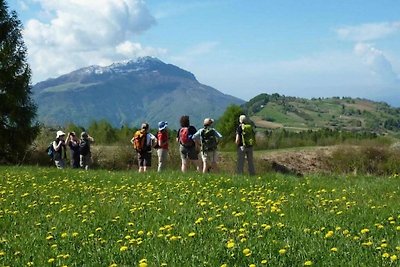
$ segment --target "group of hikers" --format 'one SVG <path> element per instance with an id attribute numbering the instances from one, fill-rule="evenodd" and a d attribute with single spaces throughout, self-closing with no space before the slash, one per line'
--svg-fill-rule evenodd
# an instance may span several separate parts
<path id="1" fill-rule="evenodd" d="M 204 127 L 198 130 L 190 123 L 189 116 L 185 115 L 180 118 L 180 128 L 177 133 L 176 140 L 179 144 L 179 149 L 181 160 L 181 172 L 187 172 L 190 162 L 194 165 L 197 171 L 201 171 L 204 173 L 217 170 L 217 145 L 222 136 L 213 126 L 214 120 L 210 118 L 204 119 L 203 125 Z M 169 143 L 168 130 L 168 122 L 161 120 L 158 124 L 158 131 L 155 137 L 149 130 L 150 128 L 148 123 L 143 123 L 138 131 L 135 132 L 131 141 L 133 147 L 137 153 L 139 172 L 146 172 L 151 166 L 153 148 L 157 150 L 158 162 L 158 166 L 157 171 L 159 172 L 165 169 L 168 156 Z M 65 132 L 58 131 L 56 140 L 51 144 L 54 151 L 54 161 L 57 168 L 64 168 L 66 155 L 65 149 L 67 144 L 71 152 L 71 167 L 88 169 L 92 160 L 91 158 L 90 145 L 95 140 L 85 132 L 82 132 L 80 141 L 76 136 L 74 132 L 69 133 L 65 140 Z M 239 125 L 236 131 L 236 135 L 235 142 L 237 146 L 237 167 L 236 172 L 243 175 L 245 159 L 247 159 L 249 175 L 254 175 L 255 171 L 253 159 L 253 146 L 255 142 L 255 133 L 252 125 L 245 115 L 239 116 Z"/>
<path id="2" fill-rule="evenodd" d="M 90 146 L 94 142 L 94 138 L 90 136 L 87 132 L 82 132 L 79 140 L 75 133 L 76 132 L 69 132 L 67 136 L 64 132 L 60 130 L 56 134 L 56 138 L 50 145 L 47 149 L 48 155 L 53 159 L 55 164 L 58 169 L 62 169 L 65 167 L 67 155 L 66 149 L 67 145 L 70 149 L 71 168 L 82 168 L 88 170 L 91 164 L 92 160 Z"/>

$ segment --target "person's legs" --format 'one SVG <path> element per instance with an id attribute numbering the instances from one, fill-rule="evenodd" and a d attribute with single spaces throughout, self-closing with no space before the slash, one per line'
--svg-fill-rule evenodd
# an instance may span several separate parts
<path id="1" fill-rule="evenodd" d="M 200 166 L 202 162 L 199 159 L 199 152 L 197 151 L 195 146 L 187 148 L 188 153 L 188 157 L 191 162 L 195 165 L 196 171 L 200 171 L 201 166 Z"/>
<path id="2" fill-rule="evenodd" d="M 159 172 L 164 169 L 165 169 L 168 153 L 168 150 L 166 149 L 158 149 L 157 154 L 158 152 L 158 157 L 159 161 L 158 170 Z"/>
<path id="3" fill-rule="evenodd" d="M 252 147 L 248 147 L 247 149 L 246 147 L 246 152 L 248 164 L 248 170 L 250 175 L 255 175 L 255 171 L 253 157 L 253 149 Z"/>
<path id="4" fill-rule="evenodd" d="M 211 155 L 210 154 L 211 158 L 211 166 L 210 166 L 213 171 L 213 172 L 217 172 L 218 171 L 217 164 L 217 151 L 213 151 Z"/>
<path id="5" fill-rule="evenodd" d="M 237 150 L 237 174 L 243 174 L 244 162 L 245 153 L 244 151 L 244 147 L 238 147 Z"/>
<path id="6" fill-rule="evenodd" d="M 208 152 L 201 152 L 201 154 L 203 166 L 202 172 L 205 173 L 207 173 L 209 168 L 208 159 Z"/>
<path id="7" fill-rule="evenodd" d="M 179 149 L 181 158 L 181 170 L 183 173 L 186 172 L 187 168 L 188 155 L 188 151 L 187 150 L 184 146 L 180 145 Z"/>
<path id="8" fill-rule="evenodd" d="M 139 173 L 144 172 L 144 156 L 140 153 L 138 153 L 138 162 L 139 170 L 138 168 Z"/>

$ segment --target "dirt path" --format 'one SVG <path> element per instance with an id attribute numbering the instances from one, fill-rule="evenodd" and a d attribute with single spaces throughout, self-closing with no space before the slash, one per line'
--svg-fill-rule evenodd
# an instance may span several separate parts
<path id="1" fill-rule="evenodd" d="M 271 163 L 273 169 L 279 172 L 287 173 L 291 173 L 299 175 L 303 175 L 309 173 L 319 173 L 328 171 L 326 164 L 326 156 L 329 156 L 332 151 L 335 147 L 316 147 L 314 148 L 309 148 L 301 150 L 291 151 L 290 150 L 276 151 L 265 152 L 265 154 L 260 155 L 260 159 L 261 158 Z"/>

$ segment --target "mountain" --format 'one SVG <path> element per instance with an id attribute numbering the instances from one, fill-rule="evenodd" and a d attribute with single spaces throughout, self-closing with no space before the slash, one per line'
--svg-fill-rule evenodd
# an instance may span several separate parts
<path id="1" fill-rule="evenodd" d="M 364 131 L 370 131 L 378 133 L 400 132 L 400 108 L 394 108 L 383 102 L 377 102 L 365 99 L 344 97 L 318 98 L 309 99 L 284 96 L 277 94 L 260 94 L 243 105 L 244 108 L 251 117 L 258 127 L 272 129 L 281 128 L 298 131 L 313 129 L 328 128 L 341 130 Z"/>
<path id="2" fill-rule="evenodd" d="M 145 121 L 149 122 L 151 127 L 156 128 L 158 121 L 164 120 L 168 121 L 171 128 L 179 128 L 179 118 L 183 115 L 189 115 L 192 124 L 200 126 L 205 117 L 219 118 L 229 104 L 243 104 L 243 100 L 224 94 L 209 86 L 199 83 L 193 74 L 171 64 L 167 64 L 156 58 L 146 57 L 121 63 L 115 63 L 107 67 L 93 66 L 80 69 L 56 78 L 37 83 L 32 89 L 34 99 L 38 106 L 38 120 L 46 125 L 63 125 L 69 122 L 86 127 L 94 120 L 106 120 L 116 127 L 126 124 L 130 126 L 138 126 Z"/>

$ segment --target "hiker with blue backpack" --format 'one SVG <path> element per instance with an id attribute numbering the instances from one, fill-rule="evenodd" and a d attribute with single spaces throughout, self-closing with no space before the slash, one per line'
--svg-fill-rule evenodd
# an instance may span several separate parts
<path id="1" fill-rule="evenodd" d="M 180 124 L 181 128 L 178 131 L 176 140 L 179 144 L 179 148 L 181 159 L 181 171 L 186 172 L 188 167 L 188 163 L 191 162 L 195 165 L 197 171 L 201 170 L 200 169 L 200 163 L 198 159 L 199 149 L 198 151 L 199 144 L 192 139 L 193 135 L 198 131 L 194 126 L 190 125 L 190 121 L 189 116 L 185 115 L 180 118 Z"/>
<path id="2" fill-rule="evenodd" d="M 248 169 L 250 175 L 255 175 L 255 172 L 253 158 L 253 147 L 255 143 L 255 134 L 253 126 L 250 120 L 244 115 L 239 116 L 239 125 L 236 131 L 236 137 L 235 142 L 237 145 L 237 174 L 243 174 L 244 161 L 247 157 Z"/>
<path id="3" fill-rule="evenodd" d="M 218 139 L 222 138 L 222 135 L 215 129 L 211 125 L 213 124 L 214 120 L 210 118 L 206 118 L 203 123 L 204 127 L 196 132 L 193 136 L 193 140 L 199 140 L 201 145 L 201 155 L 203 163 L 203 173 L 207 173 L 212 169 L 216 172 L 217 166 L 217 151 Z"/>
<path id="4" fill-rule="evenodd" d="M 152 147 L 156 146 L 157 139 L 154 135 L 149 132 L 149 123 L 143 123 L 138 131 L 135 132 L 131 142 L 133 146 L 137 153 L 138 157 L 139 172 L 146 172 L 149 167 L 151 167 L 152 151 Z"/>
<path id="5" fill-rule="evenodd" d="M 62 169 L 65 167 L 66 153 L 65 137 L 65 133 L 61 130 L 56 132 L 56 139 L 54 140 L 52 144 L 53 152 L 53 158 L 55 165 L 58 169 Z"/>

